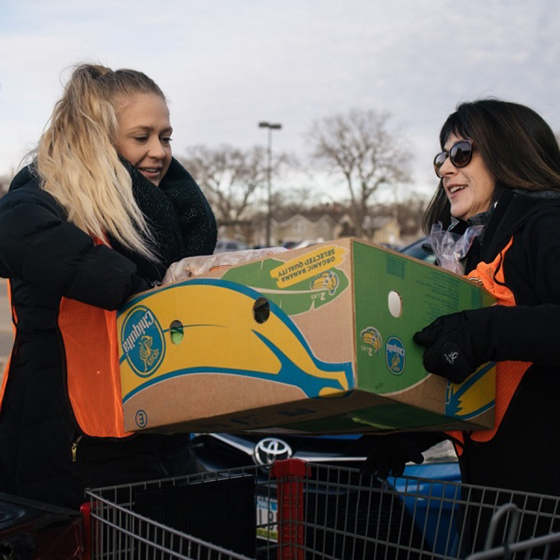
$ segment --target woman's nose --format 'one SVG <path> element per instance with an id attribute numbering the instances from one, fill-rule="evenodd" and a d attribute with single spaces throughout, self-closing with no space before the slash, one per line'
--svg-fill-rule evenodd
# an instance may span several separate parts
<path id="1" fill-rule="evenodd" d="M 162 144 L 159 139 L 154 139 L 149 145 L 148 155 L 155 158 L 161 159 L 165 157 L 166 153 L 164 148 Z"/>
<path id="2" fill-rule="evenodd" d="M 440 174 L 442 177 L 448 175 L 452 175 L 456 172 L 457 168 L 451 163 L 451 160 L 449 156 L 448 156 L 440 168 Z"/>

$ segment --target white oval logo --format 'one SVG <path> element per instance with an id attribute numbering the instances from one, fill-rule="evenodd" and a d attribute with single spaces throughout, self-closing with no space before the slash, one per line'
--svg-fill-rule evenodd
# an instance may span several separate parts
<path id="1" fill-rule="evenodd" d="M 258 442 L 253 453 L 254 462 L 258 465 L 264 465 L 269 464 L 277 460 L 289 459 L 293 453 L 291 448 L 287 443 L 282 440 L 274 438 L 266 438 Z"/>

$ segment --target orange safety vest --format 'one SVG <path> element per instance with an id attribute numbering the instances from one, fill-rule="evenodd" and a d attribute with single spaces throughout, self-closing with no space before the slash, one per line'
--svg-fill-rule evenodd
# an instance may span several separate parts
<path id="1" fill-rule="evenodd" d="M 528 362 L 512 361 L 505 361 L 496 363 L 495 425 L 493 429 L 477 430 L 466 434 L 461 431 L 446 432 L 462 445 L 455 445 L 458 455 L 462 454 L 465 436 L 476 442 L 488 442 L 494 437 L 498 430 L 515 392 L 525 373 L 532 364 Z M 466 276 L 470 279 L 479 279 L 485 289 L 491 293 L 497 300 L 497 305 L 515 306 L 516 302 L 513 293 L 504 284 L 503 262 L 505 254 L 511 246 L 513 241 L 513 237 L 492 263 L 479 263 L 476 268 Z"/>
<path id="2" fill-rule="evenodd" d="M 115 437 L 120 438 L 129 435 L 124 429 L 116 320 L 116 311 L 109 311 L 63 297 L 60 306 L 59 323 L 66 354 L 66 360 L 68 395 L 77 421 L 82 431 L 87 435 L 97 437 Z"/>
<path id="3" fill-rule="evenodd" d="M 109 311 L 70 299 L 62 297 L 59 308 L 58 323 L 64 343 L 68 395 L 75 418 L 81 430 L 88 436 L 121 438 L 133 434 L 124 430 L 116 317 L 116 311 Z M 1 405 L 7 383 L 11 360 L 8 360 L 4 373 L 0 395 Z M 11 301 L 10 285 L 8 281 L 8 297 Z M 14 321 L 17 326 L 17 318 L 13 309 Z"/>

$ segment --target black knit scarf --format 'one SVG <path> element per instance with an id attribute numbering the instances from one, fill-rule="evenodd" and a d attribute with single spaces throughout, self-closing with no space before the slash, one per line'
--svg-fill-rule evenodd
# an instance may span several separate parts
<path id="1" fill-rule="evenodd" d="M 212 254 L 217 239 L 217 229 L 215 217 L 207 201 L 199 187 L 190 174 L 177 160 L 173 159 L 168 171 L 158 187 L 145 178 L 135 167 L 125 160 L 120 158 L 132 177 L 132 186 L 135 199 L 146 220 L 155 240 L 153 250 L 158 258 L 158 262 L 154 263 L 124 247 L 113 238 L 108 239 L 111 245 L 117 251 L 131 259 L 137 264 L 139 274 L 152 282 L 161 280 L 170 264 L 188 256 Z"/>

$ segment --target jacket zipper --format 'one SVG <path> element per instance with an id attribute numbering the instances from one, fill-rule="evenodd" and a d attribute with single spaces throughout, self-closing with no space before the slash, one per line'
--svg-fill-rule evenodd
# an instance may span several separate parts
<path id="1" fill-rule="evenodd" d="M 81 435 L 80 434 L 72 444 L 71 449 L 72 457 L 72 461 L 73 463 L 77 462 L 77 454 L 78 446 L 83 436 Z"/>
<path id="2" fill-rule="evenodd" d="M 73 464 L 77 462 L 77 454 L 78 446 L 83 437 L 83 433 L 78 433 L 82 431 L 74 414 L 68 392 L 67 371 L 66 355 L 64 341 L 60 329 L 57 323 L 57 337 L 60 345 L 61 365 L 64 389 L 64 395 L 67 405 L 70 418 L 75 428 L 75 430 L 78 434 L 71 445 L 71 455 Z M 60 301 L 59 303 L 59 316 L 60 314 Z"/>

